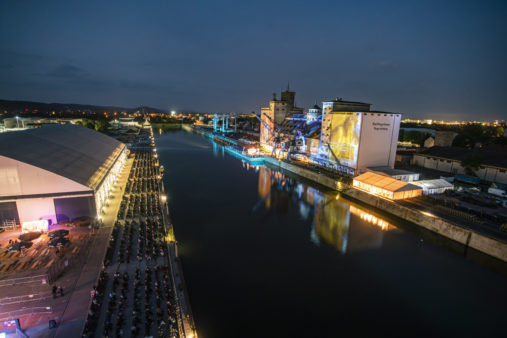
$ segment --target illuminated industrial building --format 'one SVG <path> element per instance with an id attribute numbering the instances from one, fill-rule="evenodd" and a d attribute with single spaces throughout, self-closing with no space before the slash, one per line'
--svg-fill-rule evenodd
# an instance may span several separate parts
<path id="1" fill-rule="evenodd" d="M 404 199 L 420 196 L 422 195 L 423 189 L 419 186 L 398 180 L 385 175 L 379 174 L 372 172 L 367 172 L 358 176 L 353 179 L 353 187 L 357 189 L 365 191 L 371 194 L 393 200 Z"/>
<path id="2" fill-rule="evenodd" d="M 337 99 L 333 101 L 323 102 L 322 113 L 322 122 L 319 151 L 315 158 L 326 163 L 331 163 L 338 170 L 354 175 L 359 174 L 366 171 L 368 167 L 375 167 L 384 166 L 394 168 L 401 115 L 387 112 L 370 111 L 370 104 Z"/>
<path id="3" fill-rule="evenodd" d="M 282 92 L 280 101 L 276 99 L 276 94 L 273 94 L 273 100 L 271 100 L 268 107 L 261 108 L 261 116 L 262 122 L 260 128 L 260 140 L 261 146 L 266 146 L 271 147 L 273 142 L 273 133 L 277 125 L 283 124 L 287 116 L 291 116 L 294 114 L 303 114 L 303 108 L 295 107 L 295 92 L 290 90 L 289 85 L 286 91 Z"/>
<path id="4" fill-rule="evenodd" d="M 84 127 L 72 125 L 54 125 L 41 128 L 0 134 L 0 225 L 14 220 L 17 224 L 39 220 L 46 220 L 50 223 L 61 222 L 84 216 L 99 217 L 108 200 L 112 187 L 120 172 L 128 151 L 123 143 L 103 134 Z"/>
<path id="5" fill-rule="evenodd" d="M 301 108 L 294 107 L 295 92 L 290 92 L 288 88 L 282 95 L 281 100 L 271 99 L 269 107 L 261 108 L 260 118 L 261 122 L 260 143 L 263 150 L 271 151 L 273 156 L 299 159 L 324 166 L 351 175 L 358 175 L 366 171 L 368 167 L 383 167 L 394 168 L 401 117 L 401 114 L 376 111 L 370 111 L 370 104 L 339 99 L 323 102 L 322 108 L 317 105 L 313 106 L 305 115 Z"/>

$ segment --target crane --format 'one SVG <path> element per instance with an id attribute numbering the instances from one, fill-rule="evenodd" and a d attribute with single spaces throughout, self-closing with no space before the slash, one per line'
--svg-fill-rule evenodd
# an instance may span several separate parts
<path id="1" fill-rule="evenodd" d="M 273 123 L 273 127 L 269 125 L 266 121 L 262 119 L 262 116 L 258 116 L 256 113 L 255 116 L 264 126 L 268 131 L 270 133 L 271 137 L 268 141 L 273 141 L 274 145 L 271 156 L 275 157 L 276 153 L 276 150 L 279 144 L 281 144 L 282 139 L 282 135 L 281 134 L 284 129 L 284 128 L 280 126 L 274 127 L 277 125 L 276 124 L 268 115 L 264 113 L 263 117 L 264 116 L 268 119 Z"/>

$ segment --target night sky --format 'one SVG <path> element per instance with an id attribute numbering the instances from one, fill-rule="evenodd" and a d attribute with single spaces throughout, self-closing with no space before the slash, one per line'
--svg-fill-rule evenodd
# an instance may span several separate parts
<path id="1" fill-rule="evenodd" d="M 145 105 L 159 108 L 211 112 L 256 112 L 269 101 L 273 93 L 286 88 L 288 80 L 296 93 L 297 105 L 307 108 L 317 101 L 338 97 L 372 103 L 372 109 L 405 113 L 404 117 L 458 119 L 507 119 L 507 1 L 217 1 L 102 1 L 25 1 L 3 0 L 0 4 L 0 98 L 52 102 L 129 106 Z"/>

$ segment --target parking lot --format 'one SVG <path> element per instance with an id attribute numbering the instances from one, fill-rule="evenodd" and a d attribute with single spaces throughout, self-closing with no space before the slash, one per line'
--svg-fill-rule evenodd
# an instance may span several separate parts
<path id="1" fill-rule="evenodd" d="M 61 229 L 69 230 L 69 243 L 57 249 L 48 247 L 49 236 L 43 235 L 33 241 L 33 245 L 29 249 L 18 252 L 8 252 L 9 240 L 17 239 L 22 231 L 7 231 L 0 233 L 0 303 L 0 320 L 19 318 L 21 326 L 31 338 L 62 337 L 77 337 L 83 328 L 90 298 L 90 291 L 97 279 L 108 240 L 121 200 L 132 162 L 128 160 L 119 179 L 112 192 L 111 203 L 107 206 L 99 229 L 91 229 L 87 226 L 74 227 L 55 225 L 49 227 L 49 231 Z M 56 298 L 52 297 L 52 286 L 60 286 L 64 292 Z M 48 320 L 56 320 L 57 330 L 48 328 Z"/>
<path id="2" fill-rule="evenodd" d="M 57 225 L 53 225 L 49 230 L 65 229 L 69 231 L 69 235 L 64 237 L 69 238 L 69 242 L 60 248 L 50 247 L 48 245 L 50 239 L 47 234 L 43 234 L 37 238 L 31 241 L 32 245 L 27 249 L 16 252 L 9 252 L 9 241 L 19 240 L 22 231 L 5 231 L 0 234 L 0 280 L 12 278 L 26 277 L 31 275 L 44 274 L 55 264 L 62 260 L 65 260 L 79 255 L 89 242 L 91 230 L 87 227 L 68 227 Z"/>

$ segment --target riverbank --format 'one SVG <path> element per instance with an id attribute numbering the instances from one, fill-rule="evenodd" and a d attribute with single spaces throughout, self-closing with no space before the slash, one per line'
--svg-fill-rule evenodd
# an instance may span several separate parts
<path id="1" fill-rule="evenodd" d="M 332 178 L 325 175 L 306 168 L 289 163 L 285 161 L 278 160 L 269 156 L 264 156 L 264 162 L 268 164 L 276 169 L 282 169 L 290 172 L 308 180 L 315 182 L 325 187 L 330 189 L 340 191 L 348 186 L 338 180 Z"/>
<path id="2" fill-rule="evenodd" d="M 344 196 L 375 208 L 381 212 L 390 214 L 434 232 L 439 235 L 457 242 L 467 247 L 469 247 L 498 259 L 507 263 L 507 244 L 497 239 L 486 236 L 470 229 L 455 225 L 440 217 L 401 205 L 393 201 L 381 198 L 353 188 L 327 176 L 296 165 L 265 156 L 264 162 L 274 167 L 285 170 L 323 186 L 340 192 Z"/>
<path id="3" fill-rule="evenodd" d="M 489 237 L 469 229 L 459 226 L 453 224 L 440 217 L 403 206 L 393 201 L 381 198 L 353 188 L 349 188 L 346 184 L 314 171 L 283 161 L 278 160 L 271 157 L 265 156 L 263 161 L 270 166 L 287 171 L 294 174 L 323 186 L 340 192 L 343 196 L 375 208 L 382 213 L 387 213 L 422 227 L 439 235 L 457 242 L 465 246 L 465 250 L 469 247 L 507 263 L 507 244 L 497 239 Z"/>
<path id="4" fill-rule="evenodd" d="M 507 263 L 507 243 L 486 236 L 469 229 L 452 224 L 444 219 L 433 215 L 403 206 L 393 201 L 378 197 L 356 189 L 346 189 L 340 193 L 346 197 L 375 208 L 380 211 L 388 213 L 422 227 L 461 244 L 501 260 Z"/>

